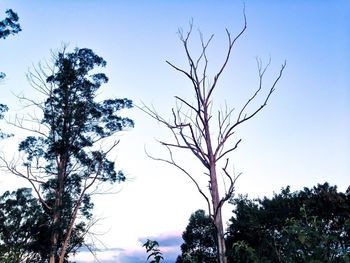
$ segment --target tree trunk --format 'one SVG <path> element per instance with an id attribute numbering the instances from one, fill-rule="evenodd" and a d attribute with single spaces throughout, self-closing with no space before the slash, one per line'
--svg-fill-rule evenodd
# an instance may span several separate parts
<path id="1" fill-rule="evenodd" d="M 61 252 L 59 256 L 59 263 L 63 263 L 67 249 L 68 245 L 73 229 L 75 220 L 76 220 L 78 213 L 78 211 L 81 205 L 85 192 L 85 190 L 88 188 L 85 188 L 81 194 L 79 200 L 78 200 L 76 205 L 75 205 L 71 220 L 70 219 L 70 223 L 68 227 L 68 230 L 64 239 Z"/>
<path id="2" fill-rule="evenodd" d="M 219 190 L 217 178 L 216 163 L 216 158 L 214 154 L 211 140 L 211 136 L 209 126 L 210 115 L 208 113 L 208 104 L 205 102 L 203 106 L 204 110 L 204 118 L 205 122 L 204 129 L 206 143 L 208 152 L 209 162 L 210 186 L 213 208 L 213 216 L 214 224 L 216 228 L 217 237 L 218 263 L 227 263 L 226 250 L 225 242 L 224 237 L 224 232 L 222 218 Z"/>
<path id="3" fill-rule="evenodd" d="M 215 164 L 211 167 L 210 171 L 211 181 L 211 191 L 213 206 L 214 218 L 214 222 L 216 229 L 217 236 L 218 262 L 221 263 L 227 263 L 226 250 L 224 235 L 224 230 L 223 226 L 221 209 L 220 202 L 219 192 L 216 173 L 216 168 Z"/>
<path id="4" fill-rule="evenodd" d="M 50 254 L 49 263 L 55 263 L 56 253 L 57 255 L 58 241 L 58 236 L 57 225 L 59 221 L 59 211 L 57 208 L 59 207 L 59 203 L 57 198 L 55 201 L 55 205 L 53 213 L 53 219 L 51 227 L 52 227 L 50 242 Z M 57 196 L 60 194 L 58 193 L 55 195 Z"/>
<path id="5" fill-rule="evenodd" d="M 66 164 L 66 158 L 62 157 L 61 156 L 61 161 L 59 161 L 58 166 L 58 174 L 56 190 L 55 197 L 55 201 L 53 209 L 52 222 L 51 226 L 52 228 L 50 242 L 50 252 L 49 263 L 56 263 L 56 259 L 58 250 L 58 239 L 59 235 L 58 231 L 58 227 L 60 220 L 60 215 L 61 217 L 60 211 L 62 204 L 62 199 L 64 187 L 65 170 Z"/>
<path id="6" fill-rule="evenodd" d="M 221 209 L 220 207 L 215 220 L 215 224 L 217 232 L 218 251 L 218 255 L 219 263 L 227 263 L 226 248 L 224 236 L 224 232 L 222 218 L 221 213 Z"/>

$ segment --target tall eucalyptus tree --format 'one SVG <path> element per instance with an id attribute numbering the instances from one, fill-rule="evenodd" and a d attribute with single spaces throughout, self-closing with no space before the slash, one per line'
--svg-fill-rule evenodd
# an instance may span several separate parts
<path id="1" fill-rule="evenodd" d="M 49 226 L 50 239 L 48 243 L 47 255 L 50 263 L 65 262 L 77 238 L 84 238 L 73 234 L 85 228 L 84 219 L 90 219 L 93 206 L 90 195 L 103 183 L 112 183 L 124 181 L 125 177 L 122 171 L 116 171 L 114 162 L 108 159 L 108 155 L 120 141 L 114 136 L 119 132 L 133 126 L 134 122 L 130 118 L 119 116 L 120 110 L 132 107 L 132 101 L 128 99 L 108 99 L 97 102 L 96 97 L 102 84 L 109 80 L 104 73 L 96 73 L 96 67 L 105 67 L 106 61 L 88 48 L 76 49 L 69 54 L 65 49 L 57 54 L 54 58 L 54 65 L 47 71 L 40 67 L 29 74 L 32 86 L 47 98 L 42 104 L 32 99 L 25 99 L 42 111 L 42 117 L 34 120 L 38 126 L 34 128 L 23 120 L 17 120 L 14 124 L 19 127 L 34 133 L 19 144 L 19 149 L 26 156 L 23 163 L 24 169 L 2 157 L 2 165 L 11 172 L 29 181 L 50 219 Z"/>

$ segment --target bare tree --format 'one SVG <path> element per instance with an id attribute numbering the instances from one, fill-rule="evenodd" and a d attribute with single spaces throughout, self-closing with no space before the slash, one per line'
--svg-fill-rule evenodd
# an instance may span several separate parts
<path id="1" fill-rule="evenodd" d="M 218 262 L 227 263 L 222 216 L 222 208 L 225 202 L 230 199 L 235 190 L 235 184 L 240 174 L 236 175 L 229 168 L 230 159 L 229 155 L 237 148 L 242 139 L 234 139 L 234 134 L 240 125 L 251 119 L 265 107 L 283 73 L 286 63 L 284 62 L 279 72 L 264 97 L 260 106 L 252 110 L 248 110 L 252 102 L 258 100 L 263 89 L 262 83 L 270 62 L 264 67 L 261 60 L 257 59 L 259 85 L 235 116 L 233 109 L 226 108 L 218 111 L 215 124 L 212 112 L 213 98 L 214 92 L 218 86 L 218 82 L 228 63 L 235 44 L 245 31 L 247 27 L 246 17 L 244 12 L 244 26 L 234 38 L 226 28 L 228 47 L 223 61 L 212 80 L 208 76 L 208 63 L 207 50 L 213 38 L 212 34 L 208 40 L 204 40 L 203 36 L 200 32 L 201 51 L 198 56 L 193 56 L 189 46 L 190 39 L 193 26 L 191 22 L 189 31 L 185 34 L 179 29 L 179 37 L 184 49 L 189 69 L 183 69 L 166 60 L 171 67 L 185 76 L 191 83 L 195 95 L 193 104 L 191 98 L 176 97 L 176 107 L 172 109 L 172 118 L 168 120 L 162 116 L 152 107 L 144 105 L 141 109 L 153 118 L 164 125 L 172 132 L 173 141 L 159 141 L 167 149 L 169 156 L 165 158 L 154 157 L 148 154 L 151 158 L 173 165 L 187 175 L 194 184 L 207 203 L 209 214 L 216 226 L 218 245 Z M 199 182 L 195 175 L 175 160 L 174 149 L 190 152 L 203 166 L 206 170 L 205 175 L 209 177 L 208 191 Z M 225 192 L 220 195 L 218 176 L 223 175 Z"/>

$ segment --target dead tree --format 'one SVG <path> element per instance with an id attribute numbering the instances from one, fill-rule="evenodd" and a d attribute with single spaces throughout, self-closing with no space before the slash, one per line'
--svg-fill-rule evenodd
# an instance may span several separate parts
<path id="1" fill-rule="evenodd" d="M 218 245 L 218 262 L 227 263 L 222 216 L 222 208 L 225 202 L 230 199 L 235 190 L 235 183 L 239 176 L 229 170 L 230 159 L 229 155 L 237 148 L 241 140 L 233 138 L 238 127 L 255 116 L 266 106 L 280 79 L 286 65 L 286 61 L 282 66 L 279 73 L 263 98 L 261 105 L 253 110 L 249 109 L 252 102 L 258 100 L 263 89 L 263 81 L 265 73 L 270 64 L 263 66 L 262 61 L 257 59 L 259 84 L 255 91 L 235 115 L 233 109 L 226 108 L 218 111 L 215 124 L 212 111 L 214 91 L 218 88 L 218 82 L 228 63 L 235 44 L 245 31 L 247 27 L 246 17 L 244 13 L 244 26 L 236 36 L 232 37 L 230 32 L 226 29 L 228 47 L 223 61 L 212 80 L 208 76 L 208 64 L 207 49 L 213 38 L 212 34 L 206 42 L 200 32 L 201 50 L 198 56 L 193 56 L 188 44 L 192 33 L 192 22 L 190 26 L 189 31 L 185 34 L 179 29 L 179 37 L 184 49 L 189 69 L 183 69 L 166 60 L 171 67 L 185 76 L 191 83 L 195 95 L 193 104 L 192 99 L 175 96 L 177 102 L 176 107 L 172 109 L 172 117 L 170 121 L 162 116 L 152 107 L 144 105 L 141 109 L 153 118 L 167 127 L 172 133 L 174 141 L 159 141 L 162 145 L 166 147 L 169 154 L 168 158 L 158 158 L 148 154 L 151 158 L 171 164 L 185 173 L 194 184 L 207 203 L 209 214 L 216 226 Z M 191 152 L 196 159 L 198 159 L 206 170 L 206 174 L 209 178 L 208 191 L 202 186 L 191 172 L 174 159 L 174 149 Z M 225 192 L 220 195 L 218 176 L 223 176 L 225 183 Z"/>

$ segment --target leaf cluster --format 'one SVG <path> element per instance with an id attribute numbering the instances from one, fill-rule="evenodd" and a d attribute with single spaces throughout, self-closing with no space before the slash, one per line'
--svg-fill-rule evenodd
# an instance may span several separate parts
<path id="1" fill-rule="evenodd" d="M 12 9 L 8 9 L 6 12 L 6 18 L 0 21 L 0 39 L 4 39 L 8 37 L 8 36 L 12 34 L 12 35 L 16 34 L 21 31 L 21 28 L 19 23 L 18 22 L 19 18 L 17 14 Z M 0 72 L 0 80 L 4 78 L 5 78 L 6 74 L 2 72 Z"/>
<path id="2" fill-rule="evenodd" d="M 163 255 L 159 248 L 159 243 L 156 241 L 147 239 L 147 240 L 143 245 L 146 249 L 146 253 L 148 253 L 149 254 L 147 258 L 147 260 L 150 260 L 150 263 L 158 263 L 162 260 L 164 259 Z"/>
<path id="3" fill-rule="evenodd" d="M 181 246 L 182 255 L 178 256 L 176 263 L 204 262 L 213 263 L 217 262 L 217 244 L 216 229 L 214 224 L 211 218 L 207 215 L 206 215 L 204 210 L 198 210 L 190 216 L 189 223 L 183 233 L 182 237 L 184 242 Z"/>
<path id="4" fill-rule="evenodd" d="M 11 192 L 7 191 L 0 198 L 0 262 L 39 262 L 41 257 L 40 254 L 40 237 L 45 227 L 46 218 L 41 207 L 31 193 L 31 189 L 27 188 L 21 188 L 16 191 Z"/>
<path id="5" fill-rule="evenodd" d="M 4 118 L 4 113 L 8 111 L 8 107 L 5 105 L 0 103 L 0 120 Z M 3 139 L 8 137 L 11 135 L 6 134 L 1 131 L 1 128 L 0 130 L 0 139 Z M 0 74 L 0 80 L 1 78 L 1 72 Z"/>
<path id="6" fill-rule="evenodd" d="M 282 189 L 281 194 L 275 194 L 271 199 L 266 197 L 258 200 L 250 200 L 245 196 L 241 196 L 232 201 L 235 206 L 234 215 L 230 220 L 229 233 L 227 240 L 231 262 L 339 262 L 343 262 L 347 256 L 346 250 L 350 245 L 350 193 L 349 189 L 344 193 L 338 192 L 337 187 L 324 183 L 311 188 L 305 188 L 301 191 L 291 192 L 289 187 Z M 243 258 L 250 258 L 250 260 L 243 261 Z"/>
<path id="7" fill-rule="evenodd" d="M 0 21 L 0 40 L 1 38 L 4 39 L 8 37 L 8 36 L 12 34 L 12 35 L 17 33 L 21 31 L 21 28 L 19 23 L 18 22 L 19 18 L 17 14 L 11 9 L 8 9 L 6 12 L 6 18 Z"/>

